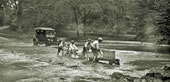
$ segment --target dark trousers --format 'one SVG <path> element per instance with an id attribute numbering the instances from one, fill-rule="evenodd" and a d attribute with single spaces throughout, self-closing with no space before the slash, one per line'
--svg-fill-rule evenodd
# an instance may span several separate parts
<path id="1" fill-rule="evenodd" d="M 85 54 L 87 51 L 87 50 L 84 46 L 83 49 L 83 56 L 85 56 Z"/>
<path id="2" fill-rule="evenodd" d="M 93 61 L 95 61 L 99 54 L 98 51 L 98 49 L 92 48 L 93 57 Z"/>
<path id="3" fill-rule="evenodd" d="M 63 56 L 63 49 L 64 48 L 60 47 L 59 46 L 57 55 L 59 55 L 59 54 L 61 51 Z"/>

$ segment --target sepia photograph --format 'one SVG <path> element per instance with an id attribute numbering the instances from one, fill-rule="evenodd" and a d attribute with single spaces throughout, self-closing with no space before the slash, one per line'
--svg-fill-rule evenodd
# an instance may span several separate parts
<path id="1" fill-rule="evenodd" d="M 170 82 L 170 0 L 0 0 L 0 82 Z"/>

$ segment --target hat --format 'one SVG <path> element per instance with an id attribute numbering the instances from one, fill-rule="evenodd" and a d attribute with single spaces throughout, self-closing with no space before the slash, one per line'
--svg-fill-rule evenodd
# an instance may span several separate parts
<path id="1" fill-rule="evenodd" d="M 74 43 L 74 40 L 71 40 L 71 43 Z"/>
<path id="2" fill-rule="evenodd" d="M 63 39 L 61 38 L 58 40 L 63 41 Z"/>
<path id="3" fill-rule="evenodd" d="M 97 39 L 102 41 L 104 39 L 100 37 Z"/>
<path id="4" fill-rule="evenodd" d="M 90 37 L 88 40 L 89 41 L 91 41 Z"/>

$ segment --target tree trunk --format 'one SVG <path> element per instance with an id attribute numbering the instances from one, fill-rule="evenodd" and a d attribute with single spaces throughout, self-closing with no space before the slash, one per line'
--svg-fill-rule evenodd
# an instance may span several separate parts
<path id="1" fill-rule="evenodd" d="M 86 35 L 86 26 L 84 22 L 84 38 Z"/>
<path id="2" fill-rule="evenodd" d="M 22 31 L 22 0 L 18 0 L 18 6 L 17 17 L 17 21 L 18 31 Z"/>
<path id="3" fill-rule="evenodd" d="M 0 26 L 3 26 L 4 18 L 3 8 L 0 8 Z M 0 5 L 1 5 L 1 4 L 0 3 Z"/>
<path id="4" fill-rule="evenodd" d="M 120 34 L 119 28 L 120 28 L 119 24 L 119 20 L 117 16 L 117 23 L 116 32 L 116 36 L 119 37 L 119 32 Z"/>
<path id="5" fill-rule="evenodd" d="M 78 39 L 79 35 L 79 30 L 78 25 L 79 27 L 78 22 L 78 14 L 77 16 L 78 13 L 75 7 L 74 6 L 73 10 L 75 21 L 76 25 L 77 37 Z"/>
<path id="6" fill-rule="evenodd" d="M 3 0 L 2 1 L 1 3 L 0 1 L 0 26 L 3 26 L 4 22 L 4 16 L 5 18 L 4 13 L 4 8 L 5 7 L 1 6 L 6 4 L 3 4 Z"/>
<path id="7" fill-rule="evenodd" d="M 84 30 L 83 28 L 84 34 L 84 38 L 86 35 L 86 11 L 84 7 L 84 15 L 83 20 Z"/>
<path id="8" fill-rule="evenodd" d="M 79 29 L 78 20 L 77 13 L 75 11 L 75 17 L 76 25 L 77 35 L 77 39 L 79 36 Z"/>

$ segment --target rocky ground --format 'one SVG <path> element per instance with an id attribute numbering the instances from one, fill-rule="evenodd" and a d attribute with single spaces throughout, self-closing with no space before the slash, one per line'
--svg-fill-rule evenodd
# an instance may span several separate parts
<path id="1" fill-rule="evenodd" d="M 132 76 L 121 74 L 123 73 L 116 72 L 111 75 L 112 82 L 170 82 L 170 66 L 165 66 L 163 67 L 151 70 L 150 72 L 143 76 L 139 78 L 137 77 L 130 77 Z"/>

